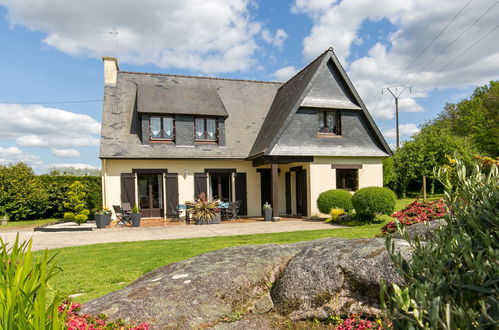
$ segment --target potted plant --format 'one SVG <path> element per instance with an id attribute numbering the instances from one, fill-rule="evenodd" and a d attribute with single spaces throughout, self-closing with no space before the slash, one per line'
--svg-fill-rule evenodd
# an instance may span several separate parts
<path id="1" fill-rule="evenodd" d="M 263 205 L 264 219 L 264 220 L 270 222 L 272 219 L 272 209 L 271 205 L 267 202 Z"/>
<path id="2" fill-rule="evenodd" d="M 130 218 L 130 219 L 132 223 L 132 227 L 140 227 L 141 219 L 141 215 L 140 210 L 136 204 L 135 204 L 131 211 Z"/>
<path id="3" fill-rule="evenodd" d="M 195 200 L 194 202 L 185 203 L 191 206 L 187 211 L 191 214 L 195 221 L 195 225 L 218 223 L 216 219 L 219 201 L 220 200 L 209 200 L 203 195 L 202 197 L 200 194 L 200 198 Z"/>
<path id="4" fill-rule="evenodd" d="M 112 212 L 107 208 L 102 208 L 102 209 L 95 212 L 95 219 L 97 228 L 106 228 L 106 227 L 110 222 Z"/>

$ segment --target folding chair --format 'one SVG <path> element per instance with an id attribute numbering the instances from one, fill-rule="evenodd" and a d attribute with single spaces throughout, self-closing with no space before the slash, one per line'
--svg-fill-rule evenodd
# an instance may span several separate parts
<path id="1" fill-rule="evenodd" d="M 132 223 L 130 219 L 130 214 L 128 214 L 123 211 L 121 206 L 117 205 L 113 205 L 113 208 L 116 214 L 118 221 L 117 225 L 118 224 L 123 223 L 125 226 L 127 223 L 131 225 Z"/>
<path id="2" fill-rule="evenodd" d="M 132 208 L 130 203 L 128 202 L 124 203 L 123 204 L 122 202 L 121 207 L 124 213 L 131 213 Z"/>
<path id="3" fill-rule="evenodd" d="M 173 221 L 177 219 L 180 221 L 181 221 L 180 215 L 182 211 L 182 208 L 181 210 L 180 205 L 177 205 L 175 208 L 171 202 L 169 202 L 170 209 L 175 211 L 174 212 L 175 216 L 171 221 Z"/>
<path id="4" fill-rule="evenodd" d="M 227 219 L 229 220 L 240 219 L 239 215 L 238 217 L 239 208 L 240 210 L 241 201 L 234 201 L 236 202 L 231 202 L 230 201 L 229 206 L 227 209 Z"/>

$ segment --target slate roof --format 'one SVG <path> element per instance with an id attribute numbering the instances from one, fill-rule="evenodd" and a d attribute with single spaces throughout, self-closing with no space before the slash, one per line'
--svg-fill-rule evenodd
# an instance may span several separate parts
<path id="1" fill-rule="evenodd" d="M 187 158 L 228 159 L 243 159 L 247 157 L 278 89 L 283 83 L 266 82 L 172 75 L 139 73 L 118 71 L 117 87 L 105 86 L 100 151 L 100 158 L 170 158 L 183 159 Z M 137 111 L 133 111 L 137 100 L 137 110 L 143 106 L 151 108 L 156 106 L 159 112 L 171 105 L 161 104 L 166 103 L 156 97 L 157 105 L 146 102 L 140 103 L 141 91 L 147 90 L 151 86 L 156 87 L 160 90 L 192 91 L 184 93 L 192 95 L 201 90 L 204 96 L 208 95 L 209 100 L 190 99 L 186 103 L 191 105 L 197 102 L 203 102 L 215 104 L 216 108 L 211 114 L 222 111 L 222 105 L 228 116 L 225 122 L 225 128 L 226 146 L 211 145 L 179 146 L 168 144 L 143 145 L 140 139 L 140 124 Z M 176 111 L 186 111 L 187 106 L 181 105 L 183 99 L 173 100 Z M 159 95 L 163 93 L 153 89 L 153 94 Z M 219 99 L 221 103 L 215 102 L 215 94 Z"/>
<path id="2" fill-rule="evenodd" d="M 153 85 L 146 84 L 138 86 L 137 105 L 138 112 L 145 113 L 174 114 L 204 115 L 211 116 L 227 117 L 228 114 L 218 94 L 215 86 L 203 86 L 203 84 L 195 88 L 191 88 L 182 84 L 157 84 Z"/>
<path id="3" fill-rule="evenodd" d="M 279 152 L 273 152 L 275 146 L 298 109 L 302 106 L 306 106 L 318 108 L 349 109 L 357 109 L 362 111 L 370 126 L 366 128 L 372 131 L 383 149 L 369 150 L 352 149 L 348 152 L 338 148 L 336 152 L 329 150 L 322 152 L 315 152 L 311 150 L 307 150 L 308 146 L 304 146 L 303 155 L 312 155 L 347 156 L 385 156 L 393 154 L 378 128 L 335 55 L 331 47 L 313 61 L 280 87 L 248 158 L 253 158 L 263 155 L 283 155 Z M 325 71 L 326 67 L 335 71 L 334 78 L 337 82 L 329 85 L 333 87 L 325 93 L 319 88 L 319 95 L 309 94 L 311 89 Z M 291 154 L 297 155 L 296 150 Z"/>
<path id="4" fill-rule="evenodd" d="M 149 159 L 160 158 L 179 159 L 194 158 L 217 159 L 240 159 L 253 158 L 263 155 L 272 155 L 273 149 L 294 115 L 300 106 L 308 106 L 349 109 L 361 111 L 369 123 L 369 129 L 378 141 L 383 150 L 353 150 L 351 156 L 381 156 L 390 155 L 391 151 L 366 108 L 333 52 L 331 47 L 285 83 L 268 82 L 175 75 L 156 74 L 118 71 L 116 87 L 106 86 L 104 94 L 103 114 L 100 153 L 100 158 L 138 158 Z M 163 144 L 143 145 L 140 139 L 140 125 L 138 112 L 213 115 L 225 117 L 225 146 L 212 145 L 178 146 L 174 144 Z M 317 80 L 328 66 L 332 66 L 335 74 L 336 83 L 331 84 L 325 83 L 325 88 L 335 85 L 324 94 L 319 86 L 317 95 L 309 93 Z M 342 154 L 327 154 L 331 156 L 342 156 Z"/>

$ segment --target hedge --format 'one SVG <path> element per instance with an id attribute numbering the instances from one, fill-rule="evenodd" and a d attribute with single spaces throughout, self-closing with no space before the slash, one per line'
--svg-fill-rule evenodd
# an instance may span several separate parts
<path id="1" fill-rule="evenodd" d="M 325 214 L 329 214 L 330 210 L 333 208 L 341 208 L 347 211 L 351 211 L 353 208 L 351 198 L 352 200 L 352 195 L 348 192 L 344 190 L 338 190 L 329 190 L 321 193 L 317 200 L 317 206 L 320 212 Z"/>
<path id="2" fill-rule="evenodd" d="M 359 217 L 368 220 L 372 220 L 376 215 L 385 214 L 392 214 L 394 210 L 396 201 L 396 196 L 394 192 L 387 188 L 381 187 L 366 187 L 368 188 L 363 188 L 356 191 L 352 198 L 352 203 L 356 213 Z"/>
<path id="3" fill-rule="evenodd" d="M 43 184 L 49 196 L 49 207 L 44 215 L 39 216 L 62 218 L 65 210 L 63 204 L 67 197 L 67 193 L 71 184 L 75 181 L 79 181 L 84 185 L 87 196 L 85 200 L 87 209 L 92 210 L 102 208 L 102 194 L 101 177 L 93 176 L 77 176 L 65 175 L 61 176 L 43 175 L 37 176 Z"/>

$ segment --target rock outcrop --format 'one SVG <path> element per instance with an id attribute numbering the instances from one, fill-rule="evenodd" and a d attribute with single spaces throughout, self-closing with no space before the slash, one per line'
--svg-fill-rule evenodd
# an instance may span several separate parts
<path id="1" fill-rule="evenodd" d="M 417 237 L 422 241 L 426 241 L 428 239 L 432 237 L 434 231 L 438 228 L 447 224 L 444 219 L 439 219 L 441 220 L 436 220 L 418 223 L 410 226 L 406 226 L 405 228 L 408 234 L 410 239 L 413 239 Z M 392 238 L 403 239 L 402 235 L 397 231 L 392 234 Z"/>
<path id="2" fill-rule="evenodd" d="M 379 314 L 379 283 L 381 278 L 390 283 L 400 283 L 401 279 L 394 272 L 383 239 L 351 239 L 328 238 L 313 241 L 282 245 L 271 244 L 234 247 L 200 255 L 187 260 L 165 266 L 143 276 L 127 287 L 94 300 L 84 305 L 82 312 L 92 314 L 104 313 L 112 319 L 120 318 L 128 321 L 149 323 L 153 329 L 176 328 L 205 328 L 214 327 L 222 329 L 243 327 L 247 329 L 264 328 L 263 324 L 251 326 L 251 319 L 269 324 L 270 314 L 294 320 L 323 319 L 333 315 L 345 315 L 351 313 L 364 313 L 374 315 Z M 410 258 L 409 246 L 403 241 L 395 240 L 397 247 L 405 257 Z"/>

